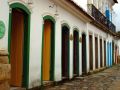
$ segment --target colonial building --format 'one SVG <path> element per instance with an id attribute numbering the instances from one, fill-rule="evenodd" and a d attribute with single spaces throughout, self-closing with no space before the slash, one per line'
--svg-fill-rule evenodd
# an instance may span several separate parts
<path id="1" fill-rule="evenodd" d="M 11 65 L 11 86 L 20 87 L 31 88 L 39 86 L 45 84 L 46 82 L 53 81 L 57 82 L 61 81 L 65 79 L 71 79 L 77 76 L 86 75 L 87 73 L 102 69 L 108 67 L 112 66 L 113 64 L 117 64 L 117 58 L 119 54 L 118 51 L 119 45 L 119 37 L 116 33 L 116 29 L 114 24 L 112 22 L 112 6 L 118 1 L 116 0 L 78 0 L 82 2 L 81 5 L 76 5 L 75 1 L 69 0 L 1 0 L 0 7 L 0 22 L 2 25 L 0 24 L 0 36 L 0 49 L 4 49 L 8 51 L 9 55 L 9 61 Z"/>

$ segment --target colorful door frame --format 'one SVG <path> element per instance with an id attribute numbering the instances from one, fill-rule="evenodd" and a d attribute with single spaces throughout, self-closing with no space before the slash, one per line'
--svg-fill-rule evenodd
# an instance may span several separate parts
<path id="1" fill-rule="evenodd" d="M 76 74 L 78 77 L 79 73 L 79 33 L 76 28 L 73 32 L 73 53 L 74 51 L 73 56 L 73 74 Z"/>
<path id="2" fill-rule="evenodd" d="M 23 32 L 26 34 L 24 40 L 24 48 L 23 63 L 23 75 L 22 80 L 23 84 L 22 82 L 22 87 L 24 87 L 28 88 L 29 82 L 29 54 L 30 40 L 30 17 L 31 13 L 27 7 L 20 3 L 14 3 L 10 5 L 11 11 L 9 14 L 9 25 L 8 40 L 8 45 L 9 59 L 9 63 L 10 61 L 10 49 L 11 45 L 10 47 L 11 41 L 11 37 L 12 23 L 12 10 L 15 9 L 19 9 L 23 11 L 26 15 L 25 16 L 25 20 L 24 21 L 25 25 L 24 30 L 25 28 L 27 32 Z"/>
<path id="3" fill-rule="evenodd" d="M 109 67 L 109 42 L 107 42 L 107 67 Z"/>
<path id="4" fill-rule="evenodd" d="M 63 23 L 61 28 L 62 28 L 62 31 L 61 32 L 62 32 L 62 36 L 61 36 L 61 44 L 62 44 L 61 46 L 63 47 L 61 48 L 62 50 L 61 50 L 62 52 L 61 52 L 61 66 L 62 68 L 61 71 L 62 73 L 61 73 L 62 75 L 61 75 L 63 79 L 65 79 L 63 77 L 65 77 L 65 78 L 69 78 L 71 76 L 69 75 L 70 74 L 70 68 L 69 68 L 70 66 L 69 66 L 69 62 L 70 62 L 70 40 L 69 39 L 70 28 L 69 28 L 69 25 L 65 23 Z M 66 41 L 67 47 L 66 47 L 67 50 L 66 52 L 67 52 L 67 57 L 66 58 L 62 56 L 64 56 L 63 53 L 64 53 L 65 49 L 63 49 L 64 46 L 63 46 L 64 43 L 63 42 L 65 42 L 63 41 L 64 39 L 63 37 L 65 37 L 64 35 L 64 32 L 66 32 L 68 34 L 68 36 L 66 36 L 66 38 L 68 38 L 68 40 Z M 62 65 L 65 64 L 63 61 L 64 58 L 66 59 L 67 58 L 66 62 L 67 66 Z M 65 70 L 63 68 L 67 68 Z M 63 32 L 63 31 L 65 31 Z M 66 71 L 66 72 L 65 71 Z M 65 72 L 65 73 L 64 73 Z"/>
<path id="5" fill-rule="evenodd" d="M 112 43 L 110 41 L 110 66 L 112 66 Z"/>
<path id="6" fill-rule="evenodd" d="M 54 66 L 55 62 L 55 26 L 56 22 L 54 18 L 52 16 L 48 15 L 47 15 L 43 17 L 44 22 L 46 20 L 50 20 L 52 23 L 52 27 L 51 31 L 52 29 L 51 33 L 52 31 L 51 36 L 51 45 L 50 54 L 51 52 L 50 57 L 50 81 L 54 81 L 54 68 L 55 64 Z M 41 83 L 43 86 L 43 54 L 44 40 L 44 25 L 43 23 L 42 32 L 42 53 L 41 66 L 41 73 L 42 71 L 41 76 Z"/>
<path id="7" fill-rule="evenodd" d="M 113 57 L 112 59 L 113 55 L 112 57 L 112 44 L 113 43 L 109 42 L 107 44 L 107 50 L 108 48 L 107 53 L 107 61 L 108 67 L 112 66 L 113 63 L 112 62 Z"/>

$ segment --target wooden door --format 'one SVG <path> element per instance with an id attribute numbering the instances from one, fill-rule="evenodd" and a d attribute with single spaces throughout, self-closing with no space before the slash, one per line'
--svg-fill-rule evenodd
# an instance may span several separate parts
<path id="1" fill-rule="evenodd" d="M 69 75 L 69 65 L 68 67 L 69 61 L 68 63 L 69 59 L 69 29 L 65 26 L 63 26 L 62 29 L 62 77 L 68 77 Z"/>
<path id="2" fill-rule="evenodd" d="M 89 35 L 89 56 L 90 66 L 90 70 L 93 70 L 93 47 L 91 46 L 93 46 L 92 42 L 93 43 L 92 39 L 92 35 Z"/>
<path id="3" fill-rule="evenodd" d="M 44 41 L 43 54 L 43 80 L 46 81 L 50 80 L 50 60 L 51 52 L 50 54 L 51 50 L 50 52 L 51 44 L 51 25 L 52 25 L 50 21 L 49 20 L 45 20 L 44 25 Z"/>
<path id="4" fill-rule="evenodd" d="M 82 34 L 82 73 L 85 74 L 87 73 L 87 68 L 86 55 L 86 35 L 84 34 Z"/>
<path id="5" fill-rule="evenodd" d="M 106 66 L 106 41 L 104 41 L 104 66 Z"/>
<path id="6" fill-rule="evenodd" d="M 74 39 L 73 44 L 74 42 L 73 47 L 73 74 L 77 75 L 78 73 L 79 75 L 79 33 L 76 31 L 74 31 Z"/>
<path id="7" fill-rule="evenodd" d="M 98 39 L 99 38 L 95 37 L 95 68 L 98 69 Z"/>
<path id="8" fill-rule="evenodd" d="M 24 15 L 22 11 L 17 10 L 13 10 L 12 13 L 12 23 L 11 38 L 11 44 L 10 53 L 11 69 L 11 85 L 14 86 L 21 86 L 22 84 L 22 80 L 23 64 L 23 46 L 24 42 L 23 44 L 24 40 L 23 42 L 24 36 Z"/>
<path id="9" fill-rule="evenodd" d="M 103 65 L 103 63 L 102 56 L 103 58 L 102 53 L 102 39 L 100 39 L 100 67 L 104 66 Z"/>

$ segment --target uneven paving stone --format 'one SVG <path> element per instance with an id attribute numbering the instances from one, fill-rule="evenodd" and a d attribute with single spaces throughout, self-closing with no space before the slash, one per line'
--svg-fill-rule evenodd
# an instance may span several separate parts
<path id="1" fill-rule="evenodd" d="M 116 65 L 116 66 L 111 67 L 113 68 L 109 68 L 105 70 L 98 73 L 83 77 L 77 77 L 72 81 L 68 81 L 60 85 L 48 88 L 43 89 L 46 90 L 120 90 L 120 65 Z"/>

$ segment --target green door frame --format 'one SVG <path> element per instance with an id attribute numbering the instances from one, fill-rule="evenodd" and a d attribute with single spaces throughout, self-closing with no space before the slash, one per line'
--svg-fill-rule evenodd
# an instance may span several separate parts
<path id="1" fill-rule="evenodd" d="M 29 56 L 30 42 L 30 23 L 31 13 L 27 7 L 20 3 L 16 2 L 17 3 L 14 3 L 10 5 L 11 11 L 10 13 L 9 11 L 9 24 L 8 39 L 8 45 L 9 59 L 9 64 L 10 62 L 10 49 L 11 45 L 10 47 L 11 40 L 11 36 L 12 24 L 12 10 L 15 9 L 19 9 L 23 11 L 24 13 L 25 11 L 25 21 L 24 19 L 25 25 L 28 25 L 24 27 L 24 28 L 28 31 L 23 33 L 27 34 L 24 39 L 24 49 L 23 64 L 23 74 L 24 74 L 22 78 L 23 78 L 22 83 L 22 87 L 28 88 L 29 84 Z"/>
<path id="2" fill-rule="evenodd" d="M 55 71 L 54 73 L 55 67 L 54 69 L 55 65 L 55 26 L 56 22 L 54 18 L 52 16 L 48 15 L 47 15 L 43 17 L 44 22 L 46 20 L 50 20 L 52 22 L 52 26 L 51 31 L 52 29 L 51 38 L 51 48 L 50 52 L 51 50 L 50 61 L 50 80 L 53 81 L 54 81 L 54 77 L 55 73 L 54 75 Z M 43 23 L 42 30 L 42 50 L 41 57 L 42 55 L 41 62 L 41 85 L 43 85 L 43 55 L 44 41 L 44 25 Z"/>

